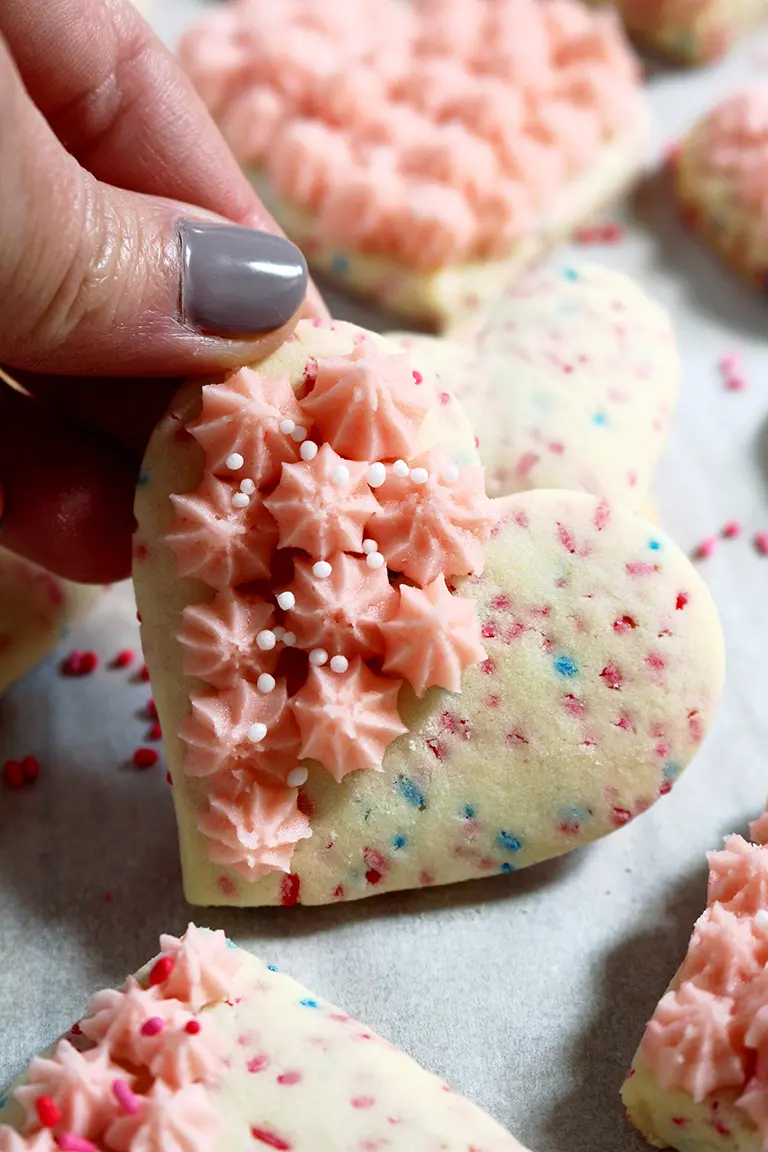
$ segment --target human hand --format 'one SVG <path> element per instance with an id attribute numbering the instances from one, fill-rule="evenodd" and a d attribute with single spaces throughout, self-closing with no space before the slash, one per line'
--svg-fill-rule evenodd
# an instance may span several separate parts
<path id="1" fill-rule="evenodd" d="M 0 543 L 69 578 L 108 582 L 129 574 L 133 493 L 139 460 L 151 430 L 184 375 L 220 373 L 264 357 L 287 337 L 298 314 L 326 315 L 323 303 L 308 281 L 303 256 L 283 237 L 258 200 L 182 71 L 127 0 L 2 0 L 0 18 L 0 363 L 26 394 L 0 383 Z"/>

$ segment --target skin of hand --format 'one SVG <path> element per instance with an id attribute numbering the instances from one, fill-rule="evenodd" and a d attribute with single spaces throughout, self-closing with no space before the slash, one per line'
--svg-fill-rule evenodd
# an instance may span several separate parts
<path id="1" fill-rule="evenodd" d="M 286 338 L 299 316 L 328 317 L 299 251 L 284 238 L 250 187 L 187 78 L 128 0 L 57 0 L 51 3 L 2 0 L 0 11 L 0 378 L 0 543 L 69 579 L 108 583 L 130 574 L 133 490 L 144 445 L 182 377 L 219 375 L 265 357 Z"/>

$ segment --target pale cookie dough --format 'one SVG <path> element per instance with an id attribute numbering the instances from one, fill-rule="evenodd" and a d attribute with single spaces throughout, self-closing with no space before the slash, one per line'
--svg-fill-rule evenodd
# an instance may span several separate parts
<path id="1" fill-rule="evenodd" d="M 100 588 L 77 585 L 54 576 L 38 566 L 0 548 L 0 693 L 33 668 L 65 637 L 72 624 L 85 613 L 100 594 Z"/>
<path id="2" fill-rule="evenodd" d="M 266 613 L 269 618 L 219 616 L 217 639 L 186 632 L 200 679 L 183 675 L 182 616 L 187 606 L 212 602 L 213 590 L 200 580 L 178 577 L 177 557 L 167 542 L 169 530 L 179 530 L 169 495 L 193 491 L 205 476 L 203 451 L 184 429 L 200 409 L 200 385 L 184 387 L 150 442 L 136 504 L 137 521 L 135 578 L 143 645 L 164 733 L 179 826 L 185 890 L 191 903 L 240 905 L 320 903 L 516 870 L 570 850 L 626 823 L 667 791 L 698 748 L 714 713 L 722 682 L 723 646 L 715 609 L 701 579 L 674 543 L 638 515 L 582 493 L 538 490 L 491 503 L 490 518 L 479 495 L 474 506 L 487 531 L 481 563 L 458 570 L 484 573 L 450 581 L 459 594 L 444 602 L 453 614 L 464 599 L 475 603 L 482 654 L 470 635 L 422 643 L 416 630 L 410 684 L 423 664 L 450 667 L 455 652 L 465 652 L 459 694 L 433 687 L 420 700 L 403 684 L 398 707 L 407 731 L 398 737 L 392 706 L 379 713 L 389 726 L 380 772 L 355 761 L 379 736 L 362 703 L 314 714 L 318 740 L 349 719 L 352 737 L 337 780 L 314 759 L 297 765 L 298 809 L 268 808 L 244 826 L 241 811 L 219 802 L 214 815 L 205 810 L 220 785 L 210 772 L 249 760 L 243 739 L 259 697 L 241 681 L 279 674 L 252 645 L 253 630 L 275 628 L 276 654 L 285 643 L 276 628 L 315 631 L 306 648 L 325 643 L 324 660 L 334 653 L 334 615 L 300 616 L 312 583 L 281 611 L 270 612 L 290 573 L 265 591 L 263 581 L 238 611 Z M 258 368 L 261 381 L 285 370 L 301 396 L 306 390 L 305 364 L 313 377 L 334 349 L 353 357 L 362 331 L 340 324 L 331 330 L 300 322 L 296 338 Z M 448 435 L 458 467 L 446 486 L 473 475 L 471 451 L 456 433 L 458 404 L 447 395 L 430 409 L 420 432 L 421 445 Z M 430 536 L 405 559 L 417 586 L 430 578 L 418 566 L 438 547 Z M 291 746 L 285 728 L 287 704 L 253 728 L 273 729 L 279 752 Z M 401 483 L 404 501 L 424 482 L 428 502 L 444 491 L 435 477 L 426 482 L 416 469 Z M 204 579 L 222 588 L 225 553 L 206 546 Z M 234 659 L 238 662 L 237 696 L 213 690 Z M 224 504 L 210 531 L 237 532 L 237 518 Z M 272 530 L 256 504 L 256 544 L 264 548 Z M 233 650 L 230 637 L 241 628 L 250 636 L 251 656 Z M 190 700 L 200 693 L 206 706 L 190 721 Z M 217 492 L 237 497 L 237 474 Z M 345 404 L 331 433 L 347 427 Z M 382 544 L 391 569 L 400 553 Z M 438 542 L 454 539 L 437 520 Z M 335 556 L 335 568 L 364 561 Z M 386 494 L 398 485 L 388 464 Z M 217 666 L 225 636 L 229 662 Z M 382 533 L 374 515 L 365 534 Z M 320 564 L 316 587 L 330 579 Z M 238 451 L 253 452 L 245 435 Z M 386 393 L 379 395 L 379 412 L 387 408 Z"/>
<path id="3" fill-rule="evenodd" d="M 768 2 L 764 0 L 614 0 L 630 32 L 648 46 L 686 63 L 698 63 L 716 59 L 725 54 L 733 44 L 768 18 Z"/>
<path id="4" fill-rule="evenodd" d="M 161 936 L 161 954 L 118 990 L 95 995 L 83 1020 L 42 1058 L 35 1058 L 0 1110 L 0 1152 L 276 1152 L 368 1152 L 383 1148 L 414 1152 L 525 1152 L 521 1145 L 496 1122 L 401 1051 L 279 971 L 228 942 L 221 931 L 211 932 L 190 925 L 184 938 Z"/>
<path id="5" fill-rule="evenodd" d="M 595 266 L 579 264 L 556 271 L 533 271 L 469 324 L 451 333 L 449 340 L 398 333 L 391 336 L 409 350 L 415 366 L 434 371 L 442 385 L 461 402 L 477 434 L 488 494 L 495 497 L 536 488 L 564 488 L 582 490 L 645 512 L 649 509 L 653 474 L 678 395 L 680 369 L 671 322 L 663 309 L 622 273 Z"/>
<path id="6" fill-rule="evenodd" d="M 697 125 L 683 143 L 673 165 L 675 188 L 684 221 L 713 246 L 731 267 L 764 292 L 768 284 L 768 217 L 766 209 L 766 190 L 768 186 L 768 85 L 756 85 L 724 99 Z"/>
<path id="7" fill-rule="evenodd" d="M 630 1119 L 654 1147 L 669 1147 L 685 1152 L 762 1152 L 768 1139 L 768 931 L 768 813 L 751 825 L 749 842 L 737 834 L 726 838 L 723 850 L 709 853 L 708 907 L 695 926 L 686 957 L 650 1021 L 621 1092 Z"/>
<path id="8" fill-rule="evenodd" d="M 210 13 L 181 40 L 180 59 L 266 204 L 314 268 L 348 289 L 422 325 L 442 329 L 500 293 L 554 244 L 625 191 L 639 175 L 648 136 L 648 117 L 636 63 L 611 10 L 592 12 L 577 0 L 509 0 L 503 7 L 484 0 L 433 0 L 411 7 L 394 0 L 360 0 L 352 7 L 306 0 L 277 9 L 271 0 L 249 0 Z"/>

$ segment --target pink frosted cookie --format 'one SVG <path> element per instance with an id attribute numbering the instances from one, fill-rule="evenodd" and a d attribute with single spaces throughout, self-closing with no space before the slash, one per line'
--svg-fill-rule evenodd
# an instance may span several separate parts
<path id="1" fill-rule="evenodd" d="M 725 54 L 736 41 L 768 17 L 768 0 L 614 0 L 630 32 L 644 43 L 683 62 L 696 63 L 715 59 Z"/>
<path id="2" fill-rule="evenodd" d="M 87 610 L 101 592 L 99 588 L 76 585 L 58 578 L 38 566 L 0 548 L 0 693 L 28 672 L 60 642 L 71 624 Z"/>
<path id="3" fill-rule="evenodd" d="M 340 7 L 335 0 L 297 0 L 278 6 L 271 0 L 235 0 L 209 14 L 182 39 L 179 56 L 244 168 L 251 174 L 269 206 L 314 267 L 350 289 L 410 318 L 440 328 L 497 294 L 547 248 L 624 190 L 639 171 L 647 128 L 647 115 L 635 60 L 612 11 L 592 12 L 577 0 L 425 0 L 410 7 L 395 0 L 361 0 Z"/>
<path id="4" fill-rule="evenodd" d="M 223 934 L 189 926 L 185 937 L 161 936 L 161 954 L 118 990 L 105 990 L 93 996 L 85 1017 L 46 1054 L 33 1060 L 0 1110 L 0 1152 L 246 1152 L 370 1152 L 383 1148 L 415 1152 L 525 1152 L 521 1145 L 492 1119 L 400 1051 L 272 966 L 235 947 Z"/>
<path id="5" fill-rule="evenodd" d="M 677 196 L 686 223 L 705 238 L 723 257 L 729 265 L 764 291 L 768 283 L 768 85 L 746 89 L 725 99 L 696 126 L 685 141 L 676 159 L 674 175 Z"/>
<path id="6" fill-rule="evenodd" d="M 417 368 L 436 372 L 440 386 L 449 390 L 462 404 L 476 430 L 489 496 L 499 496 L 536 488 L 566 488 L 586 491 L 640 510 L 648 509 L 654 470 L 677 397 L 680 372 L 671 323 L 665 311 L 624 275 L 611 270 L 589 265 L 530 273 L 449 340 L 404 334 L 393 336 L 408 350 Z"/>
<path id="7" fill-rule="evenodd" d="M 630 1119 L 653 1146 L 678 1148 L 681 1152 L 761 1152 L 768 1142 L 768 812 L 750 826 L 750 842 L 738 835 L 727 836 L 723 850 L 709 853 L 708 907 L 696 923 L 686 957 L 649 1023 L 621 1093 Z"/>
<path id="8" fill-rule="evenodd" d="M 205 387 L 185 385 L 150 442 L 136 504 L 135 581 L 144 648 L 165 737 L 179 826 L 186 895 L 192 903 L 248 905 L 326 902 L 516 870 L 602 836 L 642 812 L 667 790 L 698 748 L 715 709 L 722 679 L 722 643 L 715 610 L 700 578 L 673 543 L 640 517 L 583 493 L 548 491 L 488 501 L 459 405 L 392 344 L 345 323 L 323 328 L 303 320 L 292 339 L 257 369 Z"/>

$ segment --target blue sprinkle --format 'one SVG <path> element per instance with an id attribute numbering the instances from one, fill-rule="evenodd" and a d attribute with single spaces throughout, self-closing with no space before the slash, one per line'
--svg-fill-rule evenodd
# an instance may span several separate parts
<path id="1" fill-rule="evenodd" d="M 149 472 L 143 471 L 139 475 L 136 482 L 137 487 L 142 487 L 147 485 L 149 481 Z"/>
<path id="2" fill-rule="evenodd" d="M 564 824 L 573 825 L 580 825 L 587 821 L 591 814 L 588 808 L 578 805 L 574 805 L 562 809 L 560 815 L 560 822 Z"/>
<path id="3" fill-rule="evenodd" d="M 501 873 L 512 873 L 516 871 L 513 865 L 507 862 L 501 863 L 500 869 Z"/>
<path id="4" fill-rule="evenodd" d="M 406 842 L 406 837 L 400 834 L 396 834 L 393 839 L 393 847 L 396 849 L 401 849 L 405 846 Z"/>
<path id="5" fill-rule="evenodd" d="M 564 655 L 559 655 L 553 662 L 553 666 L 556 672 L 565 677 L 574 677 L 578 672 L 578 665 L 574 660 Z"/>
<path id="6" fill-rule="evenodd" d="M 348 273 L 350 265 L 347 257 L 342 254 L 337 254 L 333 257 L 332 264 L 332 271 L 334 275 L 340 276 L 344 276 Z"/>
<path id="7" fill-rule="evenodd" d="M 574 269 L 570 268 L 563 269 L 563 277 L 569 280 L 573 281 L 577 281 L 579 278 L 578 272 Z"/>
<path id="8" fill-rule="evenodd" d="M 277 966 L 273 965 L 267 965 L 268 970 L 272 971 L 273 972 L 278 972 L 279 970 Z"/>
<path id="9" fill-rule="evenodd" d="M 664 765 L 663 773 L 665 780 L 671 780 L 676 778 L 680 772 L 680 767 L 676 762 L 670 761 Z"/>
<path id="10" fill-rule="evenodd" d="M 236 946 L 232 940 L 228 938 L 226 938 L 226 947 L 230 949 L 234 949 L 237 947 Z"/>
<path id="11" fill-rule="evenodd" d="M 504 830 L 501 830 L 497 837 L 497 844 L 504 849 L 516 853 L 520 851 L 522 846 L 520 839 Z"/>
<path id="12" fill-rule="evenodd" d="M 397 778 L 396 784 L 400 793 L 407 802 L 420 810 L 426 809 L 426 800 L 422 792 L 416 784 L 410 779 L 403 776 Z"/>
<path id="13" fill-rule="evenodd" d="M 650 550 L 656 551 L 660 550 L 661 546 L 661 542 L 657 540 L 653 539 L 649 541 L 648 546 Z"/>
<path id="14" fill-rule="evenodd" d="M 301 1005 L 311 1008 L 316 1009 L 319 1007 L 318 1001 L 310 998 L 305 998 L 300 1001 Z"/>
<path id="15" fill-rule="evenodd" d="M 593 415 L 592 420 L 593 424 L 600 426 L 603 426 L 607 424 L 607 418 L 606 414 L 602 412 L 599 412 Z"/>
<path id="16" fill-rule="evenodd" d="M 475 818 L 475 809 L 469 805 L 465 805 L 463 812 L 463 818 L 470 820 Z"/>

